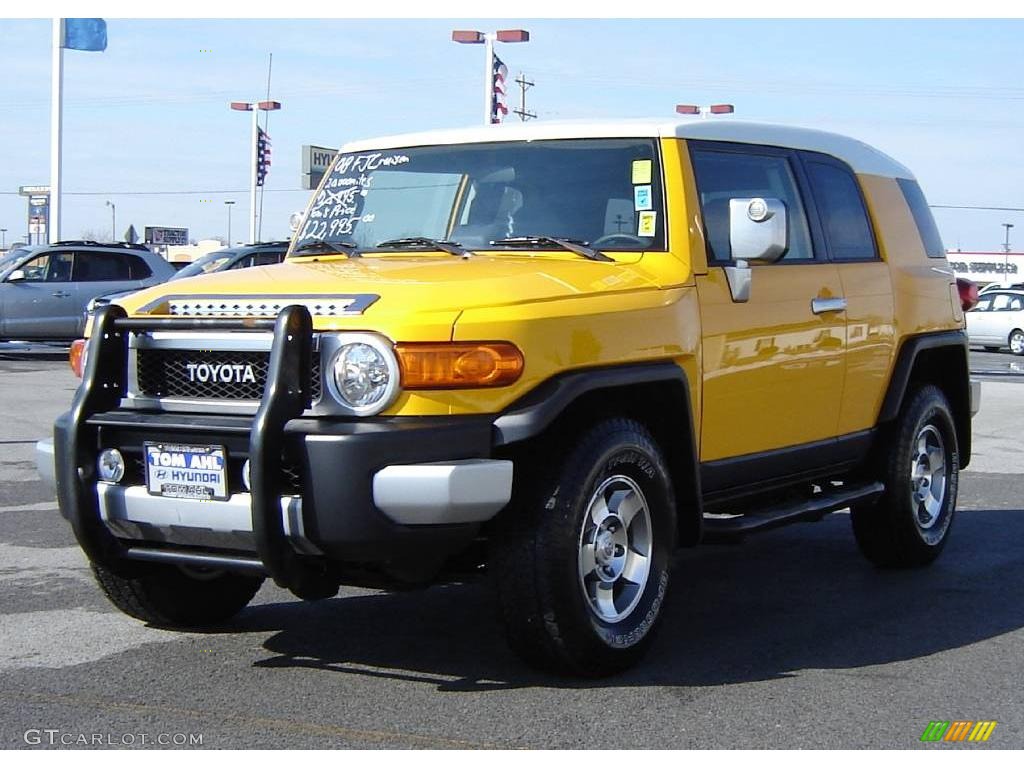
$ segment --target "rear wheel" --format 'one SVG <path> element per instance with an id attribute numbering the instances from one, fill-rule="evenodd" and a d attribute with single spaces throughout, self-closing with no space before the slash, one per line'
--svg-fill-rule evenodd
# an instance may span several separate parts
<path id="1" fill-rule="evenodd" d="M 878 474 L 885 483 L 885 492 L 875 504 L 854 506 L 851 511 L 854 534 L 862 553 L 875 564 L 885 567 L 915 567 L 929 564 L 939 555 L 946 542 L 953 518 L 958 486 L 959 458 L 955 428 L 947 399 L 938 387 L 926 385 L 910 395 L 881 458 Z"/>
<path id="2" fill-rule="evenodd" d="M 646 651 L 661 616 L 669 581 L 669 565 L 675 537 L 674 497 L 666 465 L 655 442 L 646 429 L 636 421 L 615 419 L 595 426 L 565 456 L 537 463 L 537 477 L 518 497 L 499 522 L 492 540 L 492 565 L 502 616 L 511 647 L 528 661 L 547 670 L 591 677 L 610 675 L 635 664 Z"/>
<path id="3" fill-rule="evenodd" d="M 124 613 L 150 623 L 171 627 L 198 627 L 223 622 L 239 612 L 251 601 L 263 582 L 263 578 L 209 570 L 204 570 L 152 563 L 132 563 L 116 570 L 93 563 L 92 568 L 95 578 L 110 601 Z"/>
<path id="4" fill-rule="evenodd" d="M 1011 352 L 1017 355 L 1024 355 L 1024 330 L 1016 329 L 1009 334 L 1008 343 Z"/>

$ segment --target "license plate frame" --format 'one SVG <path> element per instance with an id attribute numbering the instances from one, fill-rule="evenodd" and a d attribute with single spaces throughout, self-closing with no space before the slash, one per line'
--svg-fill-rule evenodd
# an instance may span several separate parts
<path id="1" fill-rule="evenodd" d="M 224 501 L 230 497 L 227 474 L 228 460 L 226 448 L 222 445 L 202 445 L 160 442 L 143 442 L 146 490 L 152 496 L 204 501 Z"/>

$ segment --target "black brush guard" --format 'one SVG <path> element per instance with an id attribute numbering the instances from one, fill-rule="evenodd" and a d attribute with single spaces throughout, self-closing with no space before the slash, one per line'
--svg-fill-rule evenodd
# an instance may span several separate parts
<path id="1" fill-rule="evenodd" d="M 274 330 L 264 395 L 253 421 L 249 439 L 250 489 L 252 504 L 252 527 L 260 563 L 252 562 L 250 569 L 270 575 L 278 585 L 302 596 L 318 597 L 332 592 L 321 562 L 299 556 L 286 541 L 280 509 L 281 483 L 279 468 L 285 425 L 309 407 L 311 398 L 312 319 L 307 308 L 294 305 L 283 308 L 275 319 L 128 318 L 122 307 L 111 305 L 99 308 L 87 347 L 88 357 L 83 379 L 73 401 L 64 438 L 55 438 L 57 492 L 61 510 L 70 523 L 80 545 L 92 562 L 114 568 L 127 559 L 151 559 L 144 550 L 133 550 L 114 537 L 101 520 L 95 484 L 95 464 L 98 451 L 97 429 L 88 422 L 95 415 L 117 409 L 126 392 L 129 334 L 134 331 L 198 330 L 237 331 Z M 238 568 L 238 563 L 227 557 L 222 565 Z M 206 557 L 209 565 L 217 566 L 217 559 Z"/>

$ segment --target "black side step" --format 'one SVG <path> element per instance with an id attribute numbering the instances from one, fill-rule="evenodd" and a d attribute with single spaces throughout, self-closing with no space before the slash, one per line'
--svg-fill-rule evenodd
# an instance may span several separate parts
<path id="1" fill-rule="evenodd" d="M 130 548 L 125 551 L 123 556 L 127 559 L 209 568 L 248 573 L 254 575 L 267 575 L 267 571 L 262 562 L 258 559 L 234 555 L 221 555 L 203 552 L 196 552 L 174 549 L 160 549 Z"/>
<path id="2" fill-rule="evenodd" d="M 853 503 L 871 500 L 884 492 L 884 485 L 879 482 L 845 485 L 819 493 L 810 498 L 749 514 L 729 516 L 705 514 L 703 519 L 705 539 L 736 536 L 776 528 L 791 523 L 818 519 L 824 515 L 849 506 Z"/>

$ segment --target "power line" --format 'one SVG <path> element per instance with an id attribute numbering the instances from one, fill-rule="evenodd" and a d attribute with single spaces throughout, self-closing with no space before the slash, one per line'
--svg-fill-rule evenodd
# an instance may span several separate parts
<path id="1" fill-rule="evenodd" d="M 61 191 L 61 195 L 94 196 L 150 196 L 173 195 L 202 195 L 225 194 L 235 194 L 248 193 L 249 189 L 223 189 L 221 190 L 195 190 L 171 191 Z M 300 192 L 310 193 L 310 190 L 302 188 L 287 188 L 283 189 L 267 189 L 266 191 L 271 193 Z M 20 196 L 19 192 L 0 192 L 0 195 Z"/>
<path id="2" fill-rule="evenodd" d="M 1014 212 L 1024 212 L 1024 208 L 1006 207 L 979 206 L 961 205 L 930 205 L 931 208 L 952 209 L 979 210 Z"/>

